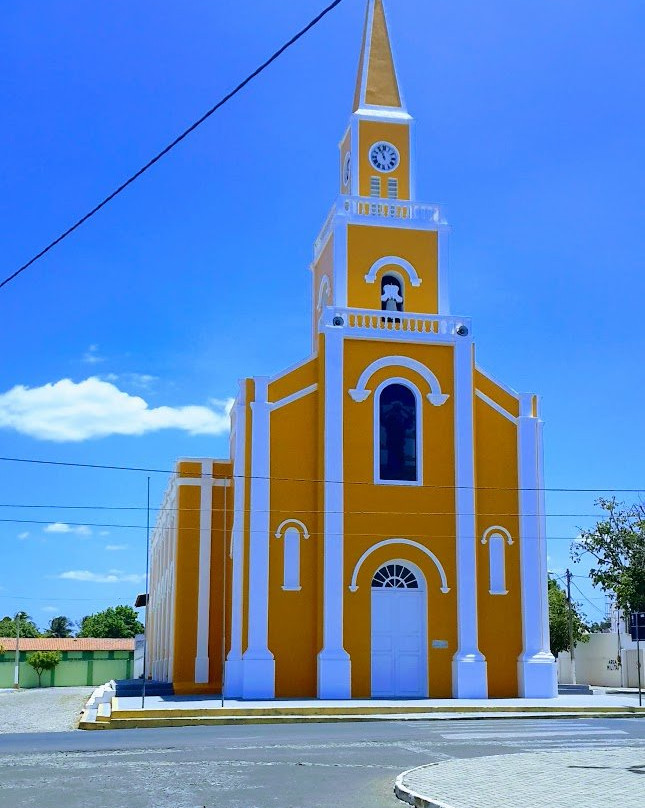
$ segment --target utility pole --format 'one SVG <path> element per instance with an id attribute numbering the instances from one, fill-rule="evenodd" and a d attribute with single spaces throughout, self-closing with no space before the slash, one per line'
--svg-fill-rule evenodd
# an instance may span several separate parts
<path id="1" fill-rule="evenodd" d="M 571 597 L 571 581 L 572 575 L 568 567 L 566 571 L 567 593 L 568 615 L 569 641 L 570 664 L 572 684 L 577 684 L 576 678 L 575 659 L 575 653 L 573 637 L 573 611 Z"/>
<path id="2" fill-rule="evenodd" d="M 15 658 L 14 679 L 14 683 L 13 685 L 14 689 L 19 689 L 19 679 L 20 657 L 19 645 L 20 633 L 20 612 L 18 612 L 15 617 L 16 629 L 16 641 Z"/>

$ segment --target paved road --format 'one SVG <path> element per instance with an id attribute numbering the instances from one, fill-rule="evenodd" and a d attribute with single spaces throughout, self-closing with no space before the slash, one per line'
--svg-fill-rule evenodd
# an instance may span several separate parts
<path id="1" fill-rule="evenodd" d="M 0 735 L 0 808 L 86 808 L 227 808 L 341 808 L 395 808 L 403 805 L 394 798 L 391 787 L 398 772 L 430 762 L 537 750 L 642 747 L 645 760 L 645 719 L 561 719 L 479 720 L 468 721 L 401 722 L 217 727 L 10 735 Z"/>

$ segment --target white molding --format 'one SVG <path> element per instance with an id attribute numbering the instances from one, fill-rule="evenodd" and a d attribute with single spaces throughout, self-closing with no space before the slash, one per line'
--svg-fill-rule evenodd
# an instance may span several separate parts
<path id="1" fill-rule="evenodd" d="M 334 282 L 332 288 L 332 297 L 334 306 L 347 306 L 348 288 L 348 230 L 347 223 L 342 217 L 336 217 L 333 226 L 333 264 Z"/>
<path id="2" fill-rule="evenodd" d="M 482 536 L 481 543 L 485 545 L 493 534 L 498 533 L 502 535 L 508 545 L 513 545 L 514 543 L 513 539 L 509 531 L 505 528 L 499 525 L 495 525 L 490 527 L 485 530 Z"/>
<path id="3" fill-rule="evenodd" d="M 523 650 L 518 660 L 518 679 L 520 695 L 527 698 L 549 698 L 557 696 L 556 664 L 549 645 L 547 579 L 543 469 L 541 437 L 542 422 L 529 414 L 532 404 L 530 395 L 523 395 L 520 400 L 521 414 L 518 420 L 518 439 L 520 558 Z"/>
<path id="4" fill-rule="evenodd" d="M 317 390 L 317 384 L 315 383 L 288 396 L 275 402 L 268 404 L 270 411 L 273 411 L 289 404 Z"/>
<path id="5" fill-rule="evenodd" d="M 413 287 L 417 287 L 421 285 L 422 281 L 412 264 L 408 261 L 397 256 L 390 255 L 382 258 L 373 263 L 368 272 L 364 277 L 366 282 L 372 284 L 375 282 L 378 272 L 383 268 L 390 265 L 398 267 L 406 273 Z"/>
<path id="6" fill-rule="evenodd" d="M 438 312 L 443 315 L 450 315 L 449 278 L 449 239 L 450 227 L 444 227 L 438 230 L 437 241 L 437 278 L 438 290 Z"/>
<path id="7" fill-rule="evenodd" d="M 487 662 L 478 647 L 477 576 L 476 555 L 476 521 L 474 449 L 473 377 L 472 340 L 464 338 L 455 345 L 454 353 L 455 459 L 455 502 L 456 524 L 458 647 L 452 661 L 453 679 L 453 697 L 458 698 L 487 698 Z"/>
<path id="8" fill-rule="evenodd" d="M 357 579 L 360 569 L 365 560 L 375 551 L 385 546 L 392 545 L 404 545 L 413 547 L 419 550 L 428 556 L 434 563 L 439 573 L 441 581 L 441 586 L 440 591 L 445 594 L 450 592 L 447 581 L 447 577 L 443 566 L 435 554 L 425 546 L 413 540 L 402 538 L 390 538 L 376 543 L 366 550 L 359 559 L 356 564 L 353 571 L 349 588 L 350 592 L 354 592 L 358 590 Z"/>
<path id="9" fill-rule="evenodd" d="M 281 371 L 268 379 L 269 384 L 272 384 L 282 379 L 297 370 L 305 366 L 317 358 L 317 354 L 313 351 L 309 356 Z"/>
<path id="10" fill-rule="evenodd" d="M 373 449 L 374 483 L 382 485 L 404 485 L 419 486 L 423 485 L 423 467 L 424 463 L 423 440 L 423 398 L 417 386 L 412 382 L 402 377 L 391 377 L 381 382 L 376 389 L 374 395 L 373 420 Z M 386 480 L 380 478 L 380 397 L 382 390 L 391 384 L 400 384 L 410 390 L 414 394 L 416 405 L 416 454 L 417 472 L 416 479 L 412 481 L 400 480 Z"/>
<path id="11" fill-rule="evenodd" d="M 209 654 L 208 650 L 211 583 L 212 510 L 212 480 L 207 476 L 212 468 L 212 460 L 202 460 L 202 469 L 200 505 L 198 597 L 197 618 L 196 656 L 195 661 L 195 683 L 207 683 L 209 679 Z"/>
<path id="12" fill-rule="evenodd" d="M 288 526 L 293 525 L 299 528 L 302 536 L 307 540 L 310 536 L 310 535 L 305 524 L 301 521 L 297 519 L 293 518 L 288 518 L 283 521 L 278 527 L 275 533 L 275 538 L 280 538 L 285 530 Z"/>
<path id="13" fill-rule="evenodd" d="M 475 361 L 475 370 L 483 375 L 505 392 L 514 398 L 519 401 L 520 394 L 515 390 L 495 377 L 487 371 L 479 364 Z"/>
<path id="14" fill-rule="evenodd" d="M 378 122 L 385 120 L 389 123 L 408 124 L 413 121 L 412 116 L 404 110 L 394 107 L 388 107 L 364 104 L 353 113 L 353 117 L 359 120 Z M 400 89 L 398 94 L 402 95 Z"/>
<path id="15" fill-rule="evenodd" d="M 326 273 L 322 275 L 321 280 L 319 285 L 317 303 L 316 309 L 319 311 L 322 309 L 322 297 L 324 293 L 326 297 L 327 304 L 331 304 L 331 286 L 329 278 Z"/>
<path id="16" fill-rule="evenodd" d="M 325 354 L 324 361 L 325 383 L 324 412 L 324 481 L 323 574 L 323 646 L 317 658 L 318 698 L 351 698 L 351 660 L 343 646 L 344 508 L 343 465 L 343 335 L 330 326 L 325 331 Z"/>
<path id="17" fill-rule="evenodd" d="M 244 529 L 246 470 L 246 412 L 245 383 L 240 381 L 238 397 L 235 405 L 233 419 L 235 423 L 235 438 L 233 462 L 233 473 L 235 480 L 233 495 L 233 523 L 231 533 L 232 564 L 230 649 L 225 662 L 224 693 L 228 698 L 238 698 L 242 696 L 243 677 L 242 670 L 242 651 L 244 551 Z"/>
<path id="18" fill-rule="evenodd" d="M 365 401 L 372 392 L 365 387 L 373 374 L 382 369 L 389 367 L 402 367 L 418 374 L 427 382 L 430 388 L 430 392 L 426 397 L 433 406 L 442 406 L 447 400 L 450 395 L 442 393 L 439 381 L 432 371 L 420 362 L 405 356 L 396 355 L 384 357 L 374 361 L 364 369 L 359 378 L 356 387 L 348 391 L 351 398 L 357 402 Z"/>
<path id="19" fill-rule="evenodd" d="M 252 415 L 250 522 L 248 606 L 248 645 L 243 657 L 243 699 L 272 699 L 275 695 L 275 665 L 274 658 L 268 647 L 269 562 L 270 484 L 270 409 L 268 401 L 268 377 L 255 377 L 255 401 L 250 404 Z"/>
<path id="20" fill-rule="evenodd" d="M 489 406 L 514 424 L 517 424 L 517 418 L 515 417 L 487 395 L 479 390 L 475 390 L 475 395 Z"/>

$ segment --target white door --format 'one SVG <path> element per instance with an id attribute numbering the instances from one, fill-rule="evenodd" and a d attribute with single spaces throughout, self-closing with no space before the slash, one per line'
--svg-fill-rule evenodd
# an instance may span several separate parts
<path id="1" fill-rule="evenodd" d="M 372 623 L 371 634 L 371 691 L 373 697 L 423 698 L 427 696 L 427 652 L 426 595 L 421 576 L 412 572 L 410 567 L 400 562 L 390 562 L 379 569 L 374 576 L 372 583 L 371 598 Z"/>

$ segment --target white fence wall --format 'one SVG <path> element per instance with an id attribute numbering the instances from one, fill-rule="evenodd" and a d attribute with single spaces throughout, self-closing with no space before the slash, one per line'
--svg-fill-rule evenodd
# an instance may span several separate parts
<path id="1" fill-rule="evenodd" d="M 589 642 L 575 645 L 576 683 L 610 687 L 637 687 L 637 658 L 636 645 L 628 635 L 622 634 L 589 634 Z M 572 683 L 569 652 L 561 652 L 557 658 L 559 682 L 563 684 Z M 645 644 L 641 642 L 641 674 L 645 679 Z"/>

